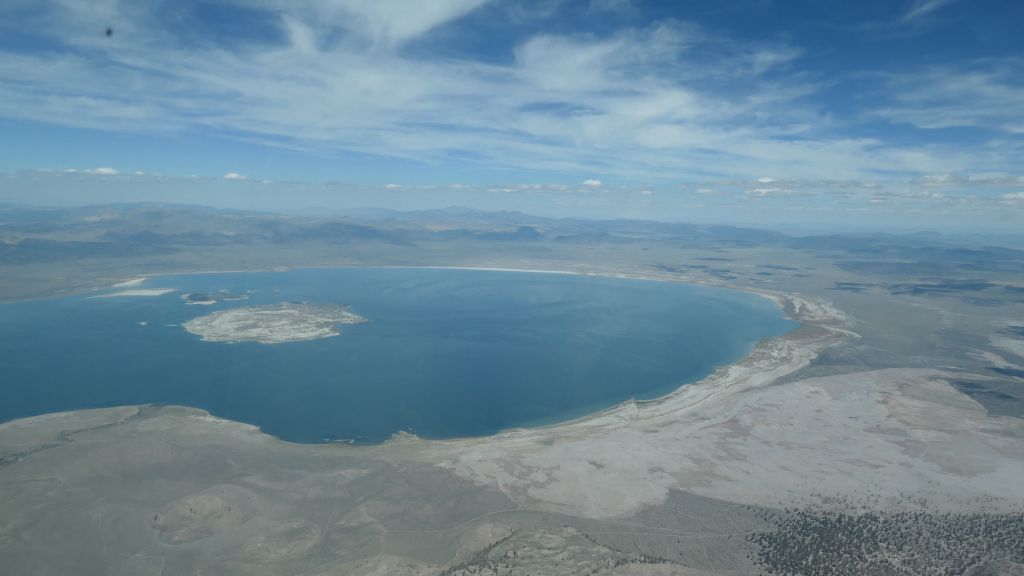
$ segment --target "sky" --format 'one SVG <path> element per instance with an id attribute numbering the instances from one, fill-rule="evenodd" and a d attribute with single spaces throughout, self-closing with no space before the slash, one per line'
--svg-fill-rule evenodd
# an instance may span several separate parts
<path id="1" fill-rule="evenodd" d="M 0 4 L 0 202 L 58 205 L 134 201 L 188 202 L 228 207 L 302 211 L 377 206 L 412 209 L 458 205 L 560 216 L 617 217 L 846 229 L 939 229 L 1011 231 L 1024 228 L 1024 6 L 1019 0 L 706 1 L 302 0 L 201 1 L 191 0 L 6 0 Z"/>

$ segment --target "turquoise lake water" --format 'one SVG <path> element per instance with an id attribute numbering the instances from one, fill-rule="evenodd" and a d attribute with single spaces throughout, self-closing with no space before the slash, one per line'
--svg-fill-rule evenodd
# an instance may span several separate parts
<path id="1" fill-rule="evenodd" d="M 770 300 L 742 292 L 663 282 L 553 274 L 464 270 L 352 268 L 164 276 L 148 280 L 141 288 L 171 287 L 178 291 L 157 297 L 70 298 L 0 304 L 0 421 L 65 410 L 149 403 L 186 405 L 203 408 L 218 416 L 257 425 L 268 433 L 293 442 L 345 440 L 363 443 L 383 441 L 401 429 L 431 438 L 483 435 L 512 427 L 550 423 L 596 411 L 631 398 L 657 398 L 745 356 L 758 341 L 796 328 Z M 204 342 L 181 327 L 185 321 L 219 310 L 287 301 L 346 304 L 369 323 L 341 326 L 341 335 L 317 340 L 277 344 Z M 247 300 L 221 302 L 211 306 L 185 305 L 181 293 L 222 291 L 249 295 Z"/>

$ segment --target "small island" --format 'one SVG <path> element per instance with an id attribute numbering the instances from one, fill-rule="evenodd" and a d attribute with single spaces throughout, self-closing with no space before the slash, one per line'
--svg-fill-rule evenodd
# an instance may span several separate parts
<path id="1" fill-rule="evenodd" d="M 337 336 L 340 332 L 337 325 L 367 322 L 365 318 L 348 311 L 346 307 L 338 305 L 324 305 L 305 303 L 288 302 L 277 304 L 237 308 L 215 312 L 186 322 L 183 326 L 188 332 L 198 335 L 205 341 L 234 343 L 243 342 L 255 342 L 265 344 L 277 344 L 286 342 L 301 341 Z"/>

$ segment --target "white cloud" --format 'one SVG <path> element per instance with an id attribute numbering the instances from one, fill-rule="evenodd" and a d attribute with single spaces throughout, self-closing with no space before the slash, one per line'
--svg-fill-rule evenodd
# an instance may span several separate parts
<path id="1" fill-rule="evenodd" d="M 241 174 L 234 172 L 228 172 L 223 177 L 224 180 L 247 180 L 248 178 Z"/>
<path id="2" fill-rule="evenodd" d="M 911 73 L 894 74 L 885 77 L 887 91 L 895 96 L 893 104 L 875 109 L 871 114 L 899 123 L 904 123 L 927 129 L 938 129 L 960 127 L 974 127 L 1015 134 L 1015 124 L 1024 114 L 1024 87 L 1019 80 L 1024 74 L 1024 65 L 1019 61 L 979 61 L 963 67 L 941 66 Z"/>
<path id="3" fill-rule="evenodd" d="M 290 0 L 281 0 L 267 3 L 284 12 L 294 11 L 307 21 L 326 31 L 336 27 L 343 27 L 351 34 L 364 37 L 376 47 L 395 47 L 418 37 L 441 24 L 460 18 L 484 4 L 487 0 L 433 0 L 426 2 L 411 2 L 403 0 L 335 0 L 331 2 L 313 3 L 294 2 Z"/>
<path id="4" fill-rule="evenodd" d="M 914 182 L 922 186 L 945 186 L 961 184 L 967 181 L 966 179 L 956 175 L 947 173 L 943 173 L 939 174 L 932 174 L 924 175 L 914 180 Z"/>
<path id="5" fill-rule="evenodd" d="M 952 3 L 957 0 L 915 0 L 901 19 L 905 22 L 909 22 L 928 15 Z"/>
<path id="6" fill-rule="evenodd" d="M 75 56 L 14 55 L 0 59 L 0 89 L 7 89 L 0 114 L 107 130 L 164 131 L 190 126 L 201 109 L 204 125 L 244 133 L 265 144 L 346 150 L 427 161 L 444 160 L 448 151 L 471 150 L 489 165 L 576 172 L 596 157 L 608 173 L 630 175 L 653 173 L 722 170 L 739 157 L 763 156 L 763 151 L 776 148 L 771 129 L 762 133 L 757 118 L 803 93 L 791 85 L 780 88 L 759 82 L 765 50 L 792 55 L 792 50 L 733 45 L 704 35 L 691 24 L 666 23 L 640 29 L 628 28 L 604 37 L 536 35 L 518 48 L 515 62 L 507 66 L 448 59 L 423 61 L 344 42 L 324 43 L 320 29 L 339 14 L 313 15 L 302 4 L 276 3 L 289 36 L 287 46 L 254 46 L 239 54 L 216 50 L 188 50 L 161 42 L 161 33 L 134 38 L 102 62 Z M 392 5 L 386 14 L 368 3 L 340 2 L 340 12 L 362 11 L 360 18 L 381 20 L 393 43 L 430 29 L 406 26 Z M 707 79 L 741 86 L 744 93 L 728 97 L 696 89 Z M 468 12 L 476 2 L 450 2 L 432 21 L 448 21 Z M 678 154 L 692 146 L 700 149 L 681 165 Z M 708 51 L 698 59 L 687 53 L 696 44 Z M 776 109 L 767 115 L 783 120 L 788 114 Z M 744 125 L 743 129 L 723 129 L 720 124 Z M 132 29 L 145 30 L 146 21 L 137 21 Z M 89 28 L 78 21 L 67 29 Z"/>
<path id="7" fill-rule="evenodd" d="M 45 29 L 72 50 L 30 54 L 0 51 L 0 116 L 111 131 L 166 133 L 189 129 L 222 131 L 259 144 L 319 153 L 354 152 L 439 164 L 453 160 L 486 166 L 637 179 L 723 178 L 754 179 L 765 173 L 787 178 L 848 179 L 974 169 L 1017 172 L 1021 150 L 1008 146 L 982 150 L 946 145 L 891 145 L 877 139 L 848 137 L 829 128 L 828 113 L 807 99 L 820 86 L 786 67 L 800 58 L 800 50 L 790 45 L 743 42 L 708 33 L 689 23 L 665 22 L 603 34 L 536 34 L 523 40 L 506 63 L 408 56 L 399 49 L 480 8 L 483 0 L 442 0 L 416 3 L 376 0 L 338 0 L 326 3 L 261 0 L 258 5 L 279 15 L 286 39 L 279 45 L 255 43 L 231 50 L 174 41 L 141 7 L 111 0 L 88 7 L 51 3 L 52 26 Z M 1024 117 L 1010 65 L 1003 72 L 978 64 L 974 75 L 960 73 L 961 88 L 950 96 L 941 71 L 915 74 L 904 86 L 895 76 L 886 81 L 905 95 L 874 115 L 923 126 L 967 125 L 1012 126 L 1006 117 Z M 93 32 L 111 22 L 119 29 L 112 39 L 97 39 Z"/>
<path id="8" fill-rule="evenodd" d="M 593 179 L 587 179 L 582 182 L 583 186 L 594 188 L 598 188 L 604 186 L 601 180 L 591 178 Z"/>
<path id="9" fill-rule="evenodd" d="M 111 167 L 98 167 L 100 168 L 89 169 L 82 171 L 90 174 L 101 175 L 118 175 L 119 171 Z"/>
<path id="10" fill-rule="evenodd" d="M 909 199 L 926 200 L 936 200 L 943 199 L 947 197 L 945 193 L 932 190 L 904 190 L 890 192 L 890 196 L 891 196 Z"/>

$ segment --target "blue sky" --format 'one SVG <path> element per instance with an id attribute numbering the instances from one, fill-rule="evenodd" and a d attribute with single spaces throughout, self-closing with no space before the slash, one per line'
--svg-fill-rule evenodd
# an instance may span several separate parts
<path id="1" fill-rule="evenodd" d="M 59 204 L 146 199 L 274 208 L 467 205 L 561 215 L 658 217 L 666 219 L 863 227 L 1013 229 L 1024 221 L 1024 5 L 1016 0 L 900 0 L 841 2 L 745 0 L 710 2 L 435 0 L 431 2 L 372 0 L 210 2 L 187 0 L 6 0 L 0 14 L 0 200 Z"/>

